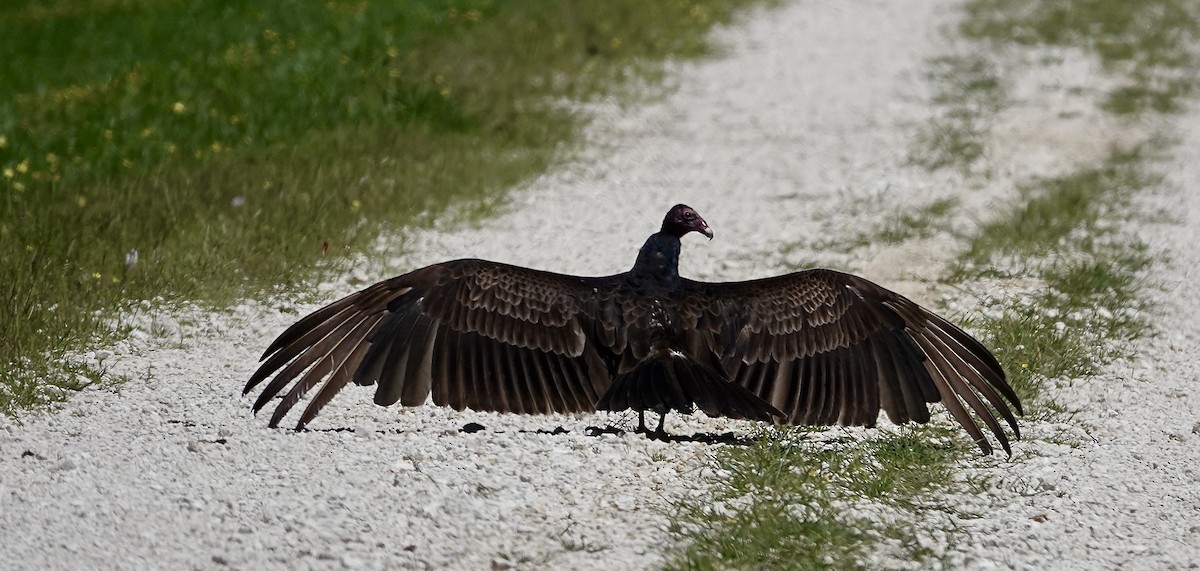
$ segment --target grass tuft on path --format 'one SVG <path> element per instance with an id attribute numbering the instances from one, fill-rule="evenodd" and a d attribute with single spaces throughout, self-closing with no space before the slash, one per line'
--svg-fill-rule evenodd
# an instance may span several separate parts
<path id="1" fill-rule="evenodd" d="M 1103 107 L 1114 114 L 1130 114 L 1148 110 L 1159 112 L 1178 111 L 1180 99 L 1196 90 L 1197 81 L 1194 71 L 1196 64 L 1195 41 L 1200 38 L 1200 6 L 1189 0 L 972 0 L 965 5 L 968 16 L 960 29 L 966 37 L 1029 45 L 1073 46 L 1093 51 L 1107 67 L 1125 73 L 1128 80 L 1107 95 Z"/>
<path id="2" fill-rule="evenodd" d="M 957 261 L 949 279 L 962 285 L 997 279 L 1038 284 L 1036 291 L 1000 301 L 1000 315 L 973 323 L 993 348 L 1020 398 L 1036 410 L 1040 403 L 1053 410 L 1057 405 L 1044 399 L 1045 382 L 1054 378 L 1083 378 L 1095 373 L 1098 366 L 1126 353 L 1129 342 L 1142 336 L 1150 329 L 1143 290 L 1148 286 L 1143 273 L 1155 260 L 1144 242 L 1121 231 L 1120 225 L 1133 209 L 1133 198 L 1158 182 L 1143 168 L 1144 151 L 1139 148 L 1127 151 L 1114 150 L 1103 164 L 1058 177 L 1035 181 L 1024 189 L 1025 202 L 1011 213 L 984 224 Z"/>
<path id="3" fill-rule="evenodd" d="M 723 447 L 714 454 L 714 464 L 722 471 L 721 484 L 711 497 L 678 501 L 671 531 L 688 545 L 666 565 L 666 569 L 860 569 L 867 550 L 878 541 L 891 540 L 899 542 L 915 561 L 930 556 L 916 538 L 916 533 L 895 510 L 928 510 L 937 502 L 920 500 L 950 483 L 953 459 L 963 452 L 942 429 L 926 426 L 909 428 L 867 440 L 848 438 L 821 442 L 810 437 L 818 433 L 804 428 L 765 430 L 749 445 Z M 873 504 L 868 512 L 855 511 L 866 502 Z"/>
<path id="4" fill-rule="evenodd" d="M 914 147 L 910 155 L 910 161 L 929 170 L 952 168 L 966 173 L 985 156 L 984 136 L 993 118 L 1008 102 L 1007 88 L 994 62 L 981 54 L 947 56 L 933 59 L 930 63 L 932 71 L 927 75 L 938 90 L 932 100 L 938 112 L 929 122 L 918 130 Z"/>

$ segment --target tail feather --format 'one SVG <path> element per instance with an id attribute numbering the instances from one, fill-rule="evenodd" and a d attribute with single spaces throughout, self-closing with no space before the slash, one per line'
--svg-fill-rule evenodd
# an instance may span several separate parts
<path id="1" fill-rule="evenodd" d="M 710 416 L 771 422 L 774 417 L 785 417 L 783 413 L 742 386 L 731 382 L 717 371 L 681 353 L 673 352 L 664 356 L 651 356 L 627 372 L 617 375 L 596 406 L 598 410 L 620 411 L 629 409 L 662 413 L 673 410 L 688 414 L 698 408 Z"/>

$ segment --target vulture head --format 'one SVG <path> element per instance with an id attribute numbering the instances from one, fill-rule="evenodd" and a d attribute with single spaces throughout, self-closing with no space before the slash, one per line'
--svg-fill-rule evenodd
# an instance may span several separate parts
<path id="1" fill-rule="evenodd" d="M 713 237 L 713 233 L 703 218 L 692 208 L 683 204 L 676 204 L 665 216 L 662 226 L 661 231 L 681 239 L 687 233 L 694 231 L 704 235 L 711 240 Z"/>

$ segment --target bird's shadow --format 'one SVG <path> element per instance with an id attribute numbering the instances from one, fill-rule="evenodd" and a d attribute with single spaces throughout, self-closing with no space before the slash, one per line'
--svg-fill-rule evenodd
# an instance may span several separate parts
<path id="1" fill-rule="evenodd" d="M 752 443 L 753 439 L 743 435 L 738 435 L 733 432 L 715 433 L 695 433 L 691 435 L 678 435 L 665 432 L 645 431 L 635 431 L 634 434 L 643 434 L 647 439 L 668 442 L 693 442 L 707 444 L 719 444 L 744 446 Z M 588 426 L 585 430 L 585 436 L 601 436 L 606 434 L 625 435 L 628 431 L 609 425 L 604 427 Z"/>
<path id="2" fill-rule="evenodd" d="M 584 429 L 583 434 L 590 437 L 598 437 L 606 435 L 622 436 L 628 433 L 643 434 L 647 439 L 673 443 L 690 442 L 712 445 L 716 444 L 746 446 L 754 442 L 752 437 L 731 432 L 717 433 L 695 433 L 691 435 L 680 435 L 650 431 L 628 431 L 609 424 L 603 427 L 589 426 Z M 571 434 L 571 431 L 561 426 L 552 429 L 520 430 L 514 432 L 522 434 L 535 434 L 554 435 Z M 348 427 L 335 427 L 333 428 L 305 428 L 297 432 L 333 433 L 356 432 L 356 429 Z M 457 431 L 466 434 L 472 434 L 488 430 L 482 425 L 475 422 L 468 422 Z M 420 430 L 388 429 L 372 431 L 382 435 L 425 432 Z M 501 434 L 508 432 L 503 430 L 495 430 L 494 433 Z"/>

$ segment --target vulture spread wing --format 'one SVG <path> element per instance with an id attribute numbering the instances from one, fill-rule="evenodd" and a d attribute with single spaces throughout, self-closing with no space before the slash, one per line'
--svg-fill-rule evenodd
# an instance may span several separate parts
<path id="1" fill-rule="evenodd" d="M 253 406 L 256 412 L 281 395 L 269 423 L 275 427 L 308 391 L 321 385 L 295 425 L 302 429 L 346 384 L 375 385 L 376 404 L 422 405 L 432 394 L 433 403 L 463 409 L 532 413 L 630 409 L 655 412 L 703 410 L 711 415 L 800 424 L 874 425 L 881 409 L 896 423 L 929 421 L 928 403 L 941 402 L 987 454 L 992 451 L 976 417 L 1009 453 L 1010 447 L 1001 419 L 1020 437 L 1014 414 L 1022 409 L 999 364 L 983 345 L 959 328 L 900 295 L 859 277 L 829 270 L 812 270 L 747 282 L 705 283 L 682 279 L 677 272 L 681 237 L 692 231 L 713 237 L 705 221 L 687 205 L 677 205 L 667 214 L 661 230 L 647 240 L 630 272 L 606 277 L 575 277 L 480 260 L 459 260 L 432 265 L 371 286 L 324 307 L 287 328 L 267 349 L 260 367 L 247 382 L 246 393 L 270 378 Z"/>
<path id="2" fill-rule="evenodd" d="M 835 424 L 873 426 L 881 408 L 894 423 L 928 422 L 930 415 L 927 403 L 941 402 L 987 454 L 992 448 L 967 410 L 968 406 L 1010 454 L 1009 442 L 996 417 L 997 412 L 1019 438 L 1019 431 L 1011 407 L 1021 413 L 1018 397 L 1006 381 L 1002 367 L 982 344 L 958 327 L 904 297 L 857 276 L 820 268 L 755 281 L 720 283 L 689 282 L 697 306 L 704 308 L 697 330 L 720 360 L 730 379 L 743 386 L 784 413 L 789 423 L 815 425 Z"/>
<path id="3" fill-rule="evenodd" d="M 274 374 L 253 406 L 256 412 L 278 395 L 284 394 L 269 423 L 274 427 L 306 393 L 325 381 L 298 421 L 297 429 L 303 428 L 332 397 L 351 381 L 361 385 L 377 384 L 374 402 L 387 406 L 398 401 L 407 406 L 422 405 L 431 393 L 435 404 L 464 409 L 533 413 L 591 411 L 612 380 L 596 349 L 588 345 L 581 303 L 613 278 L 579 278 L 480 260 L 459 260 L 430 266 L 378 283 L 324 307 L 287 328 L 267 349 L 260 367 L 248 381 L 244 394 Z"/>

